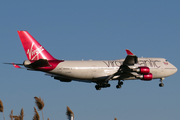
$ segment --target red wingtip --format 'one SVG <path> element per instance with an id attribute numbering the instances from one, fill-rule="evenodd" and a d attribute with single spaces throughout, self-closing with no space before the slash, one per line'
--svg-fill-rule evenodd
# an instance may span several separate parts
<path id="1" fill-rule="evenodd" d="M 134 55 L 130 50 L 126 49 L 127 54 L 130 55 Z"/>

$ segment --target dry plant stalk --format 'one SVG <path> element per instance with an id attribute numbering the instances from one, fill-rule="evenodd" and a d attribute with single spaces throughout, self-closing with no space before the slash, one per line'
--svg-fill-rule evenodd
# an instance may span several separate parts
<path id="1" fill-rule="evenodd" d="M 35 102 L 39 110 L 42 110 L 44 106 L 44 104 L 43 100 L 41 100 L 40 96 L 39 98 L 35 96 L 34 98 L 36 101 Z"/>
<path id="2" fill-rule="evenodd" d="M 4 109 L 2 101 L 0 99 L 0 112 L 4 113 L 3 114 L 3 116 L 4 120 L 5 120 L 4 111 Z"/>
<path id="3" fill-rule="evenodd" d="M 11 120 L 13 120 L 13 110 L 11 110 L 11 112 L 10 116 Z"/>
<path id="4" fill-rule="evenodd" d="M 34 111 L 35 113 L 33 117 L 33 120 L 40 120 L 39 114 L 38 113 L 35 107 L 34 106 Z"/>
<path id="5" fill-rule="evenodd" d="M 1 100 L 0 101 L 0 112 L 3 112 L 4 110 L 3 104 Z"/>
<path id="6" fill-rule="evenodd" d="M 20 114 L 21 115 L 15 116 L 13 116 L 13 110 L 11 110 L 11 112 L 10 116 L 11 120 L 14 120 L 12 119 L 17 120 L 23 120 L 24 115 L 24 111 L 22 107 Z"/>
<path id="7" fill-rule="evenodd" d="M 20 114 L 20 120 L 23 120 L 24 116 L 24 111 L 22 107 Z"/>
<path id="8" fill-rule="evenodd" d="M 20 116 L 13 116 L 14 120 L 20 120 Z"/>
<path id="9" fill-rule="evenodd" d="M 117 118 L 114 118 L 114 120 L 117 120 Z"/>
<path id="10" fill-rule="evenodd" d="M 71 109 L 67 106 L 67 110 L 66 115 L 69 116 L 73 115 L 74 118 L 74 114 Z"/>
<path id="11" fill-rule="evenodd" d="M 44 106 L 44 102 L 45 101 L 41 100 L 40 96 L 39 98 L 35 96 L 36 97 L 34 97 L 36 101 L 35 102 L 39 110 L 42 111 L 42 115 L 43 119 L 44 120 L 43 110 L 42 110 Z"/>

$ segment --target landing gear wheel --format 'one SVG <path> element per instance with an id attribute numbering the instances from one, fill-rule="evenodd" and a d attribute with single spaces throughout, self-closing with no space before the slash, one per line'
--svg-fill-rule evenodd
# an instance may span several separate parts
<path id="1" fill-rule="evenodd" d="M 118 89 L 122 87 L 121 85 L 116 85 L 117 90 Z"/>
<path id="2" fill-rule="evenodd" d="M 164 85 L 165 84 L 161 83 L 160 82 L 159 87 L 163 87 Z"/>
<path id="3" fill-rule="evenodd" d="M 123 83 L 120 79 L 118 82 L 118 85 L 116 85 L 117 90 L 118 89 L 122 87 Z"/>
<path id="4" fill-rule="evenodd" d="M 120 83 L 119 81 L 119 85 L 123 85 L 123 84 L 122 80 Z"/>
<path id="5" fill-rule="evenodd" d="M 108 84 L 107 83 L 107 87 L 110 87 L 112 85 Z"/>
<path id="6" fill-rule="evenodd" d="M 95 86 L 96 90 L 101 90 L 101 87 L 98 85 Z"/>

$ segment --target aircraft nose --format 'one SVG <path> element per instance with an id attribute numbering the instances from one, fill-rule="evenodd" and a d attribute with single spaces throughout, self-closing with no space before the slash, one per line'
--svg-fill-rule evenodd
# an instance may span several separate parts
<path id="1" fill-rule="evenodd" d="M 173 65 L 172 64 L 173 68 L 173 69 L 171 70 L 173 75 L 174 74 L 176 73 L 178 69 Z"/>
<path id="2" fill-rule="evenodd" d="M 178 70 L 175 66 L 174 71 L 175 74 Z"/>
<path id="3" fill-rule="evenodd" d="M 167 66 L 167 72 L 168 76 L 170 76 L 176 73 L 178 69 L 172 64 L 170 62 Z"/>

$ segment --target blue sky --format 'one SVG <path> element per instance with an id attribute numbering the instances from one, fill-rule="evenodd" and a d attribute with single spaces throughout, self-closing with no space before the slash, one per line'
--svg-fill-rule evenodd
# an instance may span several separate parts
<path id="1" fill-rule="evenodd" d="M 139 0 L 129 0 L 125 1 L 115 0 L 111 1 L 103 0 L 97 0 L 85 1 L 81 0 L 71 1 L 60 0 L 48 1 L 18 1 L 10 0 L 10 1 L 0 1 L 0 53 L 1 57 L 0 62 L 10 62 L 21 63 L 27 59 L 16 30 L 26 30 L 48 50 L 55 58 L 69 60 L 87 60 L 91 59 L 96 60 L 112 60 L 126 57 L 125 49 L 129 49 L 135 54 L 140 57 L 160 57 L 165 58 L 180 69 L 179 57 L 180 31 L 180 1 L 176 0 L 153 0 L 149 1 Z M 34 112 L 35 103 L 34 96 L 39 96 L 45 101 L 45 106 L 43 110 L 45 119 L 50 118 L 50 120 L 67 119 L 65 114 L 66 110 L 66 106 L 69 106 L 75 115 L 75 120 L 113 120 L 115 116 L 119 120 L 148 120 L 157 119 L 159 120 L 180 119 L 179 113 L 180 111 L 180 87 L 179 72 L 165 79 L 163 88 L 158 88 L 159 80 L 154 80 L 148 82 L 137 80 L 133 81 L 125 81 L 121 89 L 115 89 L 117 81 L 112 81 L 110 87 L 97 92 L 94 87 L 94 83 L 89 84 L 76 82 L 64 83 L 57 81 L 41 72 L 36 72 L 19 69 L 15 69 L 13 66 L 1 64 L 0 67 L 1 76 L 0 85 L 0 98 L 4 104 L 4 111 L 6 119 L 9 119 L 10 112 L 13 108 L 15 114 L 19 114 L 21 109 L 24 108 L 25 115 L 24 119 L 32 119 Z M 1 113 L 0 118 L 4 118 Z"/>

